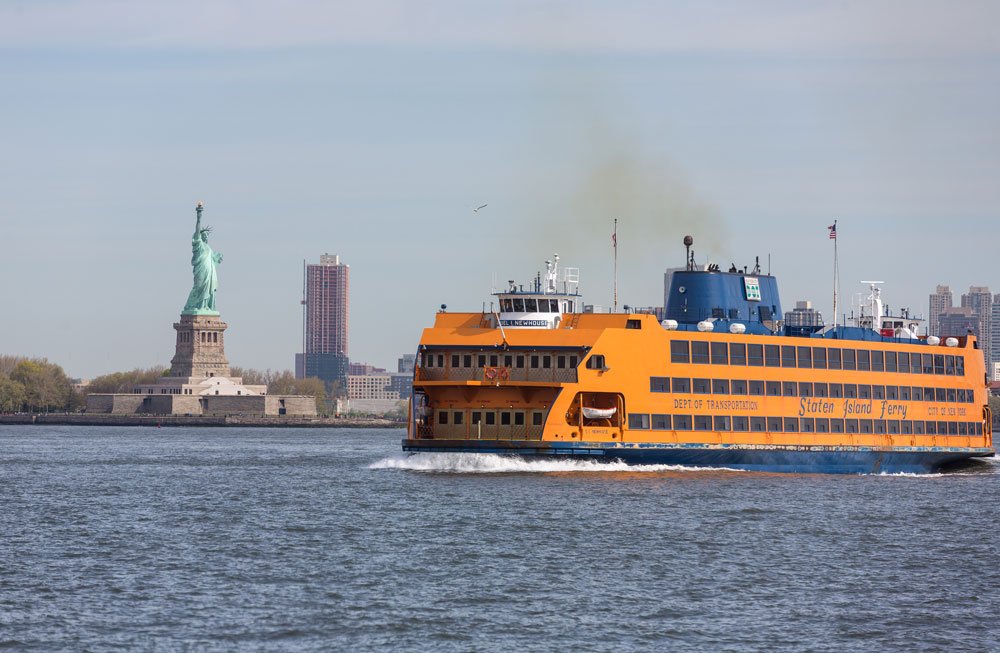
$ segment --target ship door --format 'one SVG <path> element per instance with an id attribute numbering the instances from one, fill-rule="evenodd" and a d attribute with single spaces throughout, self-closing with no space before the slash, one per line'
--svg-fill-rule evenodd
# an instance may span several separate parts
<path id="1" fill-rule="evenodd" d="M 581 441 L 594 440 L 598 441 L 613 440 L 621 441 L 624 421 L 623 414 L 624 400 L 621 394 L 615 393 L 583 392 L 578 394 L 574 401 L 574 408 L 571 413 L 580 429 Z"/>

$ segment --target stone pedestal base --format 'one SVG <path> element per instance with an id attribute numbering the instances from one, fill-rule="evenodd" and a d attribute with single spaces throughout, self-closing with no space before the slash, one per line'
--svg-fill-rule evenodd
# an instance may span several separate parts
<path id="1" fill-rule="evenodd" d="M 224 352 L 224 332 L 228 326 L 218 316 L 196 315 L 181 315 L 180 322 L 173 325 L 177 333 L 176 352 L 171 362 L 170 377 L 228 377 L 230 373 L 228 362 Z"/>

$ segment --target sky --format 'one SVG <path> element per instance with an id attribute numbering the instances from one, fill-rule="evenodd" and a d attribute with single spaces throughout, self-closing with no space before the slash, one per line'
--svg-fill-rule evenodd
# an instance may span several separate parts
<path id="1" fill-rule="evenodd" d="M 218 297 L 231 365 L 290 370 L 302 342 L 302 262 L 337 253 L 351 266 L 350 358 L 394 370 L 398 356 L 412 352 L 439 305 L 478 312 L 489 299 L 493 279 L 529 281 L 553 253 L 580 271 L 586 302 L 610 307 L 613 287 L 611 231 L 618 218 L 618 303 L 659 307 L 665 268 L 683 264 L 683 235 L 692 234 L 697 261 L 752 266 L 755 256 L 777 276 L 785 310 L 807 298 L 830 319 L 833 249 L 826 227 L 837 220 L 842 308 L 863 288 L 860 279 L 883 279 L 885 303 L 926 315 L 928 295 L 940 283 L 960 293 L 977 284 L 1000 292 L 997 225 L 1000 211 L 1000 4 L 974 1 L 749 2 L 378 0 L 366 2 L 231 0 L 0 0 L 0 354 L 47 357 L 76 378 L 169 363 L 175 345 L 173 328 L 191 286 L 190 243 L 196 202 L 203 200 L 213 248 L 223 254 Z"/>

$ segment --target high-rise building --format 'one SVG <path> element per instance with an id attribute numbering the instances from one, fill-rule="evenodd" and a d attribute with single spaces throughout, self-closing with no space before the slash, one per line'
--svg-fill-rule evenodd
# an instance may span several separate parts
<path id="1" fill-rule="evenodd" d="M 939 334 L 942 338 L 950 336 L 965 336 L 971 331 L 978 339 L 980 335 L 980 322 L 974 310 L 966 306 L 945 308 L 939 315 Z"/>
<path id="2" fill-rule="evenodd" d="M 991 360 L 993 364 L 992 368 L 987 368 L 991 375 L 991 379 L 997 380 L 995 369 L 1000 361 L 1000 294 L 996 294 L 993 298 L 991 313 L 991 336 L 989 346 Z"/>
<path id="3" fill-rule="evenodd" d="M 296 374 L 301 377 L 317 377 L 327 382 L 338 381 L 346 385 L 348 371 L 349 266 L 341 262 L 338 255 L 323 254 L 318 264 L 304 264 L 303 313 L 303 352 L 296 356 Z"/>
<path id="4" fill-rule="evenodd" d="M 938 285 L 935 292 L 929 295 L 929 306 L 927 327 L 929 335 L 941 335 L 939 320 L 941 313 L 946 309 L 953 307 L 953 294 L 949 286 L 943 285 Z"/>
<path id="5" fill-rule="evenodd" d="M 820 312 L 812 307 L 812 301 L 797 301 L 795 308 L 791 311 L 786 311 L 784 315 L 784 326 L 790 335 L 807 335 L 816 331 L 824 326 L 823 318 Z"/>
<path id="6" fill-rule="evenodd" d="M 988 287 L 982 286 L 971 286 L 968 293 L 961 296 L 961 306 L 971 308 L 976 318 L 977 325 L 974 330 L 979 341 L 979 345 L 984 355 L 986 369 L 991 371 L 993 358 L 991 349 L 992 335 L 992 306 L 993 296 Z"/>

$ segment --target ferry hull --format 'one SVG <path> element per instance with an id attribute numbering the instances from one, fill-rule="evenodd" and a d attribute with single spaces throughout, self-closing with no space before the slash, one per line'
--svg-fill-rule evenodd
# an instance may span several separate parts
<path id="1" fill-rule="evenodd" d="M 842 474 L 904 473 L 930 473 L 950 464 L 971 458 L 993 456 L 993 449 L 946 448 L 942 447 L 883 450 L 863 447 L 798 447 L 692 444 L 627 444 L 546 442 L 542 441 L 416 440 L 403 440 L 403 450 L 412 453 L 428 452 L 483 453 L 517 456 L 529 459 L 551 459 L 555 457 L 601 461 L 620 461 L 629 464 L 655 464 L 738 469 L 746 471 Z"/>

